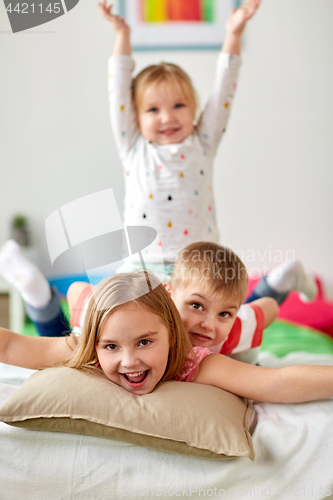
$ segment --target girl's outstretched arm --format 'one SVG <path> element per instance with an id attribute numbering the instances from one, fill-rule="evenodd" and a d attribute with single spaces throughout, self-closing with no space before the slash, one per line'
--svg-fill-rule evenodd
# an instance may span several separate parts
<path id="1" fill-rule="evenodd" d="M 240 55 L 241 51 L 241 37 L 245 27 L 248 20 L 251 19 L 257 10 L 262 0 L 247 0 L 241 7 L 237 9 L 233 9 L 227 21 L 226 26 L 226 37 L 222 49 L 223 52 L 226 52 L 231 54 Z"/>
<path id="2" fill-rule="evenodd" d="M 289 403 L 295 403 L 323 399 L 333 397 L 333 366 L 321 366 L 297 365 L 274 369 L 249 365 L 218 354 L 210 354 L 199 364 L 199 373 L 196 382 L 217 387 L 246 398 L 264 402 Z"/>
<path id="3" fill-rule="evenodd" d="M 112 26 L 115 32 L 116 36 L 115 44 L 113 50 L 113 55 L 131 55 L 130 33 L 130 29 L 123 18 L 119 16 L 112 14 L 112 4 L 108 5 L 106 1 L 107 0 L 103 0 L 103 2 L 97 3 L 101 14 Z"/>
<path id="4" fill-rule="evenodd" d="M 71 356 L 72 351 L 68 344 L 67 337 L 29 337 L 15 333 L 0 327 L 0 362 L 31 369 L 40 369 L 45 368 L 67 361 Z"/>

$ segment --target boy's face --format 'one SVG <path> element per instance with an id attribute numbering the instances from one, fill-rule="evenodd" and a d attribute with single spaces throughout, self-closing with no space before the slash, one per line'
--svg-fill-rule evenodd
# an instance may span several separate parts
<path id="1" fill-rule="evenodd" d="M 169 284 L 167 287 L 176 306 L 191 340 L 193 346 L 211 347 L 219 344 L 225 341 L 236 319 L 237 313 L 240 305 L 238 300 L 225 298 L 220 294 L 212 295 L 195 280 L 184 289 L 172 289 Z"/>
<path id="2" fill-rule="evenodd" d="M 195 117 L 193 111 L 179 89 L 171 87 L 165 82 L 155 85 L 150 85 L 143 94 L 143 98 L 138 111 L 138 123 L 142 136 L 149 141 L 162 145 L 172 144 L 176 144 L 181 142 L 192 133 L 194 127 L 193 122 Z"/>

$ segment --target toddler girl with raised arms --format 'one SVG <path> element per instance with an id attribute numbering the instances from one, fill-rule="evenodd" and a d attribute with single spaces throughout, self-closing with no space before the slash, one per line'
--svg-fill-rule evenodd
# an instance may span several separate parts
<path id="1" fill-rule="evenodd" d="M 333 396 L 333 366 L 294 366 L 272 369 L 239 362 L 221 354 L 215 354 L 205 347 L 196 346 L 192 349 L 189 338 L 176 308 L 164 286 L 150 273 L 142 271 L 115 275 L 103 281 L 94 291 L 94 299 L 89 302 L 81 336 L 64 338 L 27 337 L 0 328 L 0 362 L 35 369 L 47 368 L 56 364 L 63 364 L 74 369 L 101 370 L 108 379 L 135 395 L 143 395 L 151 393 L 159 382 L 168 380 L 189 381 L 214 386 L 244 397 L 258 401 L 289 403 L 323 399 Z M 239 293 L 239 278 L 235 280 L 235 294 Z"/>
<path id="2" fill-rule="evenodd" d="M 210 97 L 201 115 L 197 120 L 197 97 L 190 78 L 178 65 L 163 63 L 145 68 L 133 79 L 134 62 L 131 56 L 130 29 L 124 19 L 112 14 L 112 7 L 104 1 L 98 5 L 102 15 L 113 27 L 116 37 L 112 56 L 109 61 L 109 91 L 110 113 L 114 136 L 125 175 L 124 226 L 147 225 L 157 230 L 158 239 L 143 252 L 146 266 L 154 272 L 171 276 L 174 264 L 179 251 L 189 244 L 200 241 L 219 242 L 213 191 L 213 162 L 220 140 L 225 132 L 236 87 L 241 58 L 241 37 L 247 22 L 257 10 L 262 0 L 248 0 L 239 8 L 232 11 L 227 21 L 225 40 L 217 61 L 216 72 Z M 312 300 L 316 294 L 316 286 L 312 277 L 306 273 L 300 263 L 290 261 L 281 265 L 262 281 L 249 300 L 254 300 L 263 296 L 274 297 L 280 304 L 294 288 L 304 294 L 307 300 Z M 141 262 L 133 262 L 131 266 L 122 266 L 118 271 L 125 272 L 141 266 Z M 161 249 L 165 265 L 161 264 Z"/>
<path id="3" fill-rule="evenodd" d="M 110 113 L 114 137 L 124 169 L 125 179 L 124 226 L 146 225 L 156 229 L 159 238 L 142 253 L 149 269 L 160 271 L 160 257 L 162 248 L 164 262 L 171 265 L 170 272 L 180 250 L 189 244 L 198 241 L 220 242 L 216 220 L 213 192 L 213 161 L 220 141 L 225 131 L 236 86 L 240 64 L 241 36 L 247 22 L 257 10 L 261 0 L 247 0 L 241 8 L 233 10 L 227 21 L 225 41 L 218 57 L 215 77 L 210 97 L 201 115 L 197 120 L 197 97 L 189 76 L 177 65 L 166 63 L 145 67 L 133 80 L 134 61 L 131 56 L 130 29 L 124 19 L 112 13 L 112 6 L 105 1 L 98 4 L 103 17 L 112 24 L 116 36 L 112 56 L 109 61 L 109 93 Z M 133 266 L 137 268 L 140 262 L 134 262 Z M 127 267 L 119 270 L 132 270 Z"/>

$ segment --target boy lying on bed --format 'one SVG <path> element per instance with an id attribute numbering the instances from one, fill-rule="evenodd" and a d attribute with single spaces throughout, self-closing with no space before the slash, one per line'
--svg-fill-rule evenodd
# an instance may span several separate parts
<path id="1" fill-rule="evenodd" d="M 210 348 L 215 346 L 214 352 L 219 352 L 233 356 L 240 360 L 253 363 L 256 359 L 261 342 L 263 329 L 274 319 L 271 312 L 271 308 L 276 306 L 274 302 L 266 299 L 271 296 L 280 304 L 285 300 L 291 290 L 297 290 L 300 294 L 302 300 L 311 300 L 315 297 L 317 290 L 316 284 L 312 275 L 307 273 L 299 262 L 288 261 L 273 269 L 268 276 L 264 276 L 247 300 L 252 305 L 242 305 L 238 311 L 226 341 L 226 328 L 221 335 L 214 336 L 209 343 Z M 48 282 L 36 267 L 25 258 L 15 241 L 9 239 L 0 250 L 0 274 L 8 281 L 17 288 L 26 304 L 27 313 L 34 323 L 40 335 L 54 337 L 69 335 L 71 329 L 61 310 L 59 299 L 55 288 L 51 290 Z M 187 283 L 207 266 L 217 266 L 216 271 L 212 279 L 211 289 L 218 290 L 224 286 L 219 269 L 223 263 L 215 261 L 223 261 L 223 251 L 232 259 L 234 254 L 228 249 L 212 243 L 195 243 L 180 252 L 171 284 L 172 295 L 183 316 L 186 310 L 182 305 L 180 294 L 176 292 L 185 288 L 179 277 L 183 272 Z M 193 343 L 199 340 L 199 336 L 191 335 Z M 70 293 L 73 299 L 75 305 L 75 294 Z M 209 283 L 209 279 L 204 279 L 205 284 Z M 71 293 L 76 288 L 72 284 Z M 201 310 L 201 306 L 197 305 L 197 311 Z M 187 318 L 183 317 L 184 322 L 188 323 Z M 223 264 L 228 267 L 227 263 Z"/>
<path id="2" fill-rule="evenodd" d="M 200 346 L 191 347 L 189 337 L 176 307 L 160 281 L 151 273 L 141 271 L 117 274 L 105 279 L 96 288 L 93 299 L 89 303 L 81 335 L 58 338 L 27 337 L 0 328 L 0 362 L 36 369 L 62 364 L 71 368 L 102 371 L 108 379 L 135 395 L 142 395 L 151 393 L 158 383 L 168 379 L 214 386 L 243 397 L 259 401 L 280 402 L 296 402 L 316 400 L 331 397 L 333 393 L 333 366 L 290 366 L 276 369 L 254 366 L 231 359 L 227 356 L 212 353 L 208 348 Z M 191 296 L 183 304 L 203 308 L 207 299 L 219 293 L 220 300 L 224 307 L 219 309 L 219 317 L 230 319 L 230 329 L 235 321 L 232 317 L 238 309 L 245 294 L 247 278 L 243 264 L 234 254 L 223 249 L 221 254 L 214 260 L 214 253 L 211 258 L 212 267 L 203 267 L 194 280 L 201 288 L 192 290 Z M 210 283 L 214 283 L 216 274 L 221 278 L 222 288 L 215 292 L 208 288 L 203 279 L 207 278 Z M 196 337 L 202 338 L 209 343 L 208 336 L 195 328 L 191 333 Z M 84 284 L 84 290 L 71 291 L 80 299 L 87 289 L 91 292 L 90 285 Z M 209 331 L 216 332 L 215 323 Z"/>
<path id="3" fill-rule="evenodd" d="M 241 361 L 252 362 L 256 360 L 262 340 L 263 331 L 276 317 L 278 313 L 277 301 L 269 297 L 264 297 L 256 300 L 249 304 L 243 304 L 247 291 L 247 274 L 244 264 L 232 250 L 214 243 L 198 242 L 185 247 L 178 256 L 170 283 L 164 284 L 177 307 L 193 346 L 207 347 L 213 352 L 232 356 Z M 70 286 L 67 296 L 71 313 L 71 323 L 77 333 L 82 328 L 86 311 L 92 292 L 92 288 L 89 284 L 82 282 L 76 282 Z"/>
<path id="4" fill-rule="evenodd" d="M 280 304 L 292 289 L 298 290 L 306 299 L 312 300 L 316 292 L 316 286 L 313 277 L 306 273 L 299 262 L 286 262 L 274 269 L 268 276 L 263 278 L 248 300 L 249 304 L 241 305 L 246 295 L 247 279 L 244 265 L 231 250 L 214 243 L 198 242 L 187 247 L 178 255 L 170 285 L 165 284 L 178 308 L 193 345 L 207 346 L 214 352 L 230 355 L 239 360 L 252 363 L 256 361 L 262 338 L 263 329 L 269 325 L 276 317 L 277 306 L 272 297 Z M 19 290 L 26 305 L 27 312 L 41 336 L 57 337 L 69 335 L 71 329 L 62 312 L 56 289 L 51 289 L 48 282 L 35 265 L 28 261 L 15 241 L 10 240 L 5 243 L 0 251 L 0 274 Z M 244 279 L 238 280 L 240 292 L 234 308 L 229 311 L 222 310 L 224 305 L 220 300 L 221 290 L 233 289 L 230 265 L 237 262 L 239 270 L 243 269 Z M 69 290 L 70 308 L 74 308 L 82 290 L 87 287 L 87 283 L 74 283 Z M 200 293 L 202 285 L 210 297 L 205 297 L 205 305 L 198 300 L 188 305 L 188 300 L 193 298 L 190 290 Z M 77 313 L 70 321 L 74 327 L 81 326 Z M 209 268 L 214 269 L 211 280 L 206 272 Z"/>
<path id="5" fill-rule="evenodd" d="M 244 265 L 233 251 L 214 243 L 200 242 L 187 246 L 178 256 L 170 283 L 165 284 L 178 309 L 193 346 L 208 347 L 212 352 L 229 355 L 243 361 L 255 362 L 262 340 L 263 330 L 276 318 L 278 311 L 277 301 L 269 297 L 260 298 L 249 304 L 242 304 L 247 293 L 247 274 Z M 7 244 L 6 261 L 6 276 L 20 290 L 25 301 L 28 314 L 42 336 L 62 336 L 70 334 L 70 328 L 61 310 L 57 294 L 51 290 L 48 283 L 37 268 L 24 257 L 18 245 L 10 240 Z M 82 326 L 92 287 L 83 281 L 71 284 L 67 295 L 72 316 L 71 323 L 76 332 Z M 0 256 L 0 272 L 1 270 L 1 257 L 4 264 L 3 252 Z"/>

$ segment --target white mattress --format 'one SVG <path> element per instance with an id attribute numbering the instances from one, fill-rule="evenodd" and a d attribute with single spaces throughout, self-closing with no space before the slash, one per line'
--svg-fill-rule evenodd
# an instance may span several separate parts
<path id="1" fill-rule="evenodd" d="M 102 438 L 71 434 L 34 431 L 16 428 L 0 423 L 0 500 L 88 500 L 134 498 L 164 498 L 175 497 L 196 499 L 205 497 L 238 499 L 265 498 L 270 500 L 291 498 L 316 500 L 333 497 L 333 399 L 316 402 L 292 405 L 270 404 L 255 404 L 258 422 L 252 436 L 256 455 L 254 463 L 245 458 L 225 460 L 215 460 L 195 458 L 157 451 Z M 0 364 L 0 402 L 4 401 L 32 371 Z M 322 357 L 305 360 L 333 364 L 333 358 Z M 266 364 L 277 362 L 266 357 Z"/>

